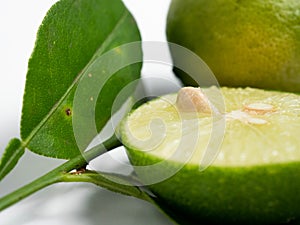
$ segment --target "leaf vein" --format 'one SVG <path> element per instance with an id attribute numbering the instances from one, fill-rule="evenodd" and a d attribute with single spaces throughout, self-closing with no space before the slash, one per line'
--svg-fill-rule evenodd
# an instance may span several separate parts
<path id="1" fill-rule="evenodd" d="M 118 21 L 115 25 L 112 30 L 104 41 L 96 51 L 91 59 L 88 63 L 75 78 L 71 85 L 70 86 L 65 93 L 52 108 L 49 112 L 41 121 L 32 131 L 23 142 L 23 146 L 25 146 L 26 147 L 35 136 L 43 127 L 46 123 L 51 117 L 58 109 L 64 101 L 69 95 L 78 82 L 84 75 L 90 66 L 95 60 L 98 57 L 103 54 L 103 52 L 105 49 L 113 39 L 113 35 L 120 25 L 121 26 L 124 22 L 129 13 L 125 10 Z"/>

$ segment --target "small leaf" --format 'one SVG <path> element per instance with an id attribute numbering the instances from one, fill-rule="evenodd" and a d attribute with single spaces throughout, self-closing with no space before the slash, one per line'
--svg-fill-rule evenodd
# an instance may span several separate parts
<path id="1" fill-rule="evenodd" d="M 25 150 L 20 140 L 16 138 L 15 138 L 11 140 L 5 150 L 1 160 L 0 163 L 0 180 L 1 180 L 14 168 L 18 161 L 21 157 L 24 154 Z"/>
<path id="2" fill-rule="evenodd" d="M 21 138 L 30 150 L 39 154 L 51 157 L 69 159 L 74 157 L 80 153 L 74 135 L 72 122 L 74 94 L 80 80 L 88 75 L 91 67 L 95 68 L 93 75 L 102 76 L 103 68 L 95 67 L 101 55 L 114 48 L 123 44 L 140 40 L 140 35 L 136 23 L 131 15 L 120 0 L 61 0 L 50 9 L 39 29 L 34 50 L 29 61 L 23 105 L 21 125 Z M 99 96 L 94 96 L 91 100 L 97 101 L 95 109 L 95 120 L 98 131 L 102 129 L 112 114 L 111 110 L 113 102 L 121 89 L 140 76 L 141 62 L 128 66 L 115 73 L 105 84 Z M 87 133 L 83 144 L 80 149 L 85 148 L 94 137 L 92 133 Z M 141 47 L 134 52 L 142 59 Z M 127 58 L 129 53 L 123 52 L 122 57 Z M 126 99 L 131 93 L 127 92 L 122 98 Z M 111 66 L 108 61 L 105 66 Z"/>

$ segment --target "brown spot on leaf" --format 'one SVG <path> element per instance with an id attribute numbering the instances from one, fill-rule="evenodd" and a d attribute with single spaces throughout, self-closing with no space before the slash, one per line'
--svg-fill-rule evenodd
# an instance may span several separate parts
<path id="1" fill-rule="evenodd" d="M 71 116 L 72 113 L 70 108 L 67 108 L 65 111 L 65 112 L 67 116 Z"/>

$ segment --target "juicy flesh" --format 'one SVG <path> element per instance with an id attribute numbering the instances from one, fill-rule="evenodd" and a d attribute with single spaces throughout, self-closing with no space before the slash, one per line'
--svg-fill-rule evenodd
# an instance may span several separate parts
<path id="1" fill-rule="evenodd" d="M 219 166 L 244 166 L 259 165 L 269 163 L 280 163 L 300 160 L 300 96 L 295 94 L 275 92 L 249 88 L 221 88 L 222 98 L 212 100 L 217 112 L 210 114 L 199 112 L 186 113 L 181 111 L 176 105 L 176 94 L 164 96 L 141 106 L 132 113 L 128 118 L 123 129 L 125 145 L 144 151 L 159 158 L 185 162 L 188 158 L 189 163 L 199 165 L 206 152 L 218 152 L 212 164 Z M 202 91 L 209 96 L 214 96 L 214 92 L 218 92 L 218 88 L 212 87 Z M 220 106 L 225 103 L 224 109 Z M 222 122 L 224 126 L 219 126 Z"/>

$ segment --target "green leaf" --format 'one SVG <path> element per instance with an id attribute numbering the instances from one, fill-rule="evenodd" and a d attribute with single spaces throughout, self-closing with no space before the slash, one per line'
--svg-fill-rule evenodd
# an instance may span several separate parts
<path id="1" fill-rule="evenodd" d="M 103 67 L 113 66 L 108 61 L 104 66 L 100 59 L 103 54 L 116 47 L 129 42 L 140 41 L 140 35 L 134 19 L 120 0 L 61 0 L 50 9 L 43 21 L 38 32 L 35 47 L 29 62 L 23 105 L 21 125 L 21 136 L 26 146 L 32 151 L 45 156 L 69 159 L 74 157 L 80 153 L 74 134 L 72 123 L 74 94 L 79 83 L 83 78 L 88 76 L 93 69 L 93 75 L 102 76 L 106 75 Z M 125 67 L 114 74 L 105 84 L 98 97 L 96 96 L 91 100 L 97 101 L 95 109 L 95 120 L 98 131 L 103 127 L 111 116 L 111 109 L 114 100 L 121 89 L 140 76 L 141 63 L 136 63 Z M 94 137 L 94 132 L 86 133 L 84 143 L 79 149 L 85 148 Z M 141 46 L 135 52 L 142 62 Z M 130 52 L 123 52 L 120 57 L 126 58 Z M 123 96 L 125 100 L 133 91 L 132 89 Z"/>
<path id="2" fill-rule="evenodd" d="M 0 162 L 0 180 L 1 180 L 14 168 L 18 161 L 24 153 L 25 151 L 20 140 L 16 138 L 15 138 L 11 140 L 6 148 L 4 153 Z"/>

